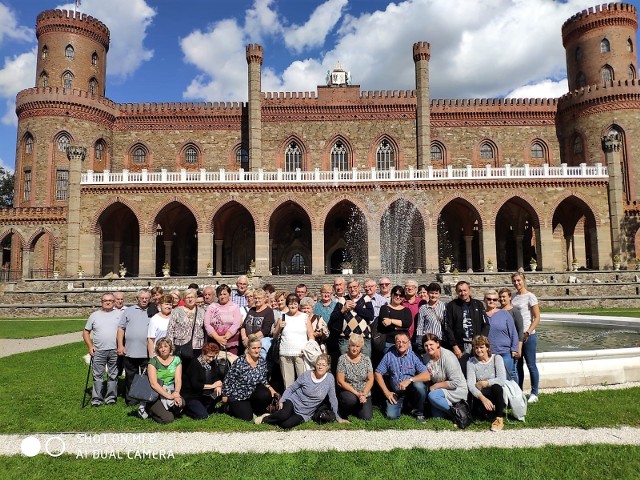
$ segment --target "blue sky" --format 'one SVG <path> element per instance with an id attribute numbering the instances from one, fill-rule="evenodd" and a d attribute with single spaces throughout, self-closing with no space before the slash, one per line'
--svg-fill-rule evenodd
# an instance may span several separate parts
<path id="1" fill-rule="evenodd" d="M 350 72 L 354 83 L 364 90 L 409 89 L 415 88 L 411 46 L 417 40 L 431 43 L 430 80 L 432 98 L 558 97 L 567 91 L 566 76 L 560 30 L 563 22 L 573 14 L 598 3 L 584 0 L 406 0 L 395 3 L 379 0 L 83 0 L 79 10 L 99 18 L 111 30 L 111 44 L 107 64 L 107 97 L 117 102 L 178 101 L 247 101 L 245 49 L 248 42 L 258 42 L 264 46 L 262 91 L 313 91 L 324 82 L 326 72 L 338 60 Z M 38 0 L 0 0 L 0 164 L 13 170 L 16 135 L 15 96 L 20 90 L 34 86 L 36 57 L 35 19 L 40 11 L 55 8 L 73 8 L 73 3 Z"/>

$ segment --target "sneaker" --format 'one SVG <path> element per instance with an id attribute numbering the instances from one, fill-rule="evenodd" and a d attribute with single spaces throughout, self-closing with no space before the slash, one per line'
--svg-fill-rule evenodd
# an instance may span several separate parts
<path id="1" fill-rule="evenodd" d="M 142 419 L 147 419 L 149 416 L 144 405 L 140 405 L 137 410 L 137 415 Z"/>
<path id="2" fill-rule="evenodd" d="M 538 403 L 538 396 L 535 394 L 530 394 L 530 396 L 528 398 L 528 404 Z"/>
<path id="3" fill-rule="evenodd" d="M 270 414 L 266 413 L 255 417 L 253 420 L 256 425 L 260 425 L 262 423 L 263 419 L 269 415 Z"/>
<path id="4" fill-rule="evenodd" d="M 425 423 L 426 421 L 424 415 L 416 415 L 415 417 L 418 423 Z"/>
<path id="5" fill-rule="evenodd" d="M 496 417 L 492 424 L 491 425 L 490 431 L 495 432 L 502 431 L 504 427 L 504 424 L 503 417 Z"/>

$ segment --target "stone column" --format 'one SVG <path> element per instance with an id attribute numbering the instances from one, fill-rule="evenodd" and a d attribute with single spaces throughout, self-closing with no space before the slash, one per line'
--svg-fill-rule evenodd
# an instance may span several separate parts
<path id="1" fill-rule="evenodd" d="M 163 265 L 169 263 L 167 264 L 171 264 L 171 256 L 172 250 L 173 240 L 163 240 L 165 252 L 164 250 L 164 256 Z"/>
<path id="2" fill-rule="evenodd" d="M 22 269 L 22 278 L 25 279 L 30 278 L 31 268 L 31 263 L 32 253 L 29 248 L 25 248 L 22 252 L 22 263 L 21 261 Z"/>
<path id="3" fill-rule="evenodd" d="M 518 271 L 519 269 L 524 267 L 523 248 L 522 243 L 524 236 L 525 235 L 515 235 L 516 244 L 517 266 Z"/>
<path id="4" fill-rule="evenodd" d="M 464 236 L 465 246 L 465 252 L 467 271 L 472 273 L 473 269 L 473 249 L 472 245 L 473 239 L 473 235 L 470 236 L 466 235 Z"/>
<path id="5" fill-rule="evenodd" d="M 311 249 L 312 258 L 311 260 L 312 264 L 311 275 L 325 275 L 325 263 L 324 258 L 325 254 L 324 249 L 324 228 L 312 229 L 312 242 Z"/>
<path id="6" fill-rule="evenodd" d="M 222 276 L 222 268 L 223 246 L 223 240 L 214 239 L 215 247 L 215 276 Z"/>
<path id="7" fill-rule="evenodd" d="M 155 267 L 156 257 L 156 241 L 162 237 L 157 237 L 155 232 L 151 234 L 147 234 L 141 231 L 139 237 L 139 243 L 138 276 L 143 277 L 152 277 L 156 275 Z"/>
<path id="8" fill-rule="evenodd" d="M 257 44 L 250 44 L 246 46 L 246 58 L 248 65 L 248 131 L 249 163 L 251 172 L 262 168 L 261 155 L 261 67 L 263 59 L 263 49 L 261 45 Z M 256 273 L 258 270 L 256 257 Z"/>
<path id="9" fill-rule="evenodd" d="M 625 247 L 625 237 L 623 225 L 624 218 L 623 197 L 623 181 L 621 167 L 621 152 L 620 154 L 621 143 L 620 134 L 613 129 L 608 135 L 602 138 L 602 147 L 605 153 L 605 157 L 609 176 L 608 191 L 611 245 L 611 255 L 620 255 L 624 261 Z"/>
<path id="10" fill-rule="evenodd" d="M 426 42 L 418 42 L 413 44 L 413 57 L 415 65 L 416 89 L 417 104 L 416 109 L 416 125 L 417 169 L 425 169 L 430 163 L 430 104 L 429 75 L 430 45 Z"/>
<path id="11" fill-rule="evenodd" d="M 494 267 L 497 271 L 498 265 L 498 261 L 496 243 L 495 228 L 489 225 L 488 228 L 482 230 L 482 254 L 483 268 L 486 268 L 486 265 L 489 259 L 491 259 L 494 265 Z"/>
<path id="12" fill-rule="evenodd" d="M 381 255 L 381 235 L 379 222 L 369 221 L 368 226 L 367 246 L 368 248 L 368 274 L 374 276 L 380 275 L 382 273 L 389 273 L 387 272 L 382 272 Z"/>
<path id="13" fill-rule="evenodd" d="M 565 266 L 562 265 L 562 254 L 560 242 L 554 241 L 552 228 L 547 227 L 541 227 L 538 230 L 538 234 L 537 251 L 536 249 L 537 256 L 538 268 L 547 271 L 561 271 L 565 270 Z"/>
<path id="14" fill-rule="evenodd" d="M 206 276 L 207 263 L 212 262 L 213 252 L 213 234 L 208 232 L 200 232 L 198 235 L 198 251 L 197 270 L 199 276 Z"/>
<path id="15" fill-rule="evenodd" d="M 425 271 L 432 272 L 439 272 L 440 268 L 438 254 L 438 239 L 437 228 L 433 227 L 434 228 L 426 228 L 425 230 L 424 247 L 426 264 Z"/>
<path id="16" fill-rule="evenodd" d="M 80 224 L 81 198 L 81 173 L 82 163 L 86 157 L 87 149 L 83 147 L 71 145 L 67 147 L 67 157 L 69 161 L 68 198 L 67 225 L 67 254 L 65 270 L 66 277 L 72 277 L 76 275 L 79 262 Z"/>
<path id="17" fill-rule="evenodd" d="M 423 267 L 422 260 L 423 256 L 422 254 L 423 238 L 418 236 L 413 237 L 414 255 L 414 269 L 417 274 L 418 271 L 423 272 Z"/>
<path id="18" fill-rule="evenodd" d="M 256 275 L 261 276 L 268 275 L 269 273 L 270 244 L 269 233 L 268 231 L 255 231 L 255 251 L 256 271 Z"/>

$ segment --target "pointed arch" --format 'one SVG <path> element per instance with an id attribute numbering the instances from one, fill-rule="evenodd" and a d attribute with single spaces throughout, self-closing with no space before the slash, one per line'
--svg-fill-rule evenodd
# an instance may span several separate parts
<path id="1" fill-rule="evenodd" d="M 190 170 L 197 170 L 204 165 L 203 152 L 202 147 L 196 142 L 192 140 L 188 140 L 183 143 L 179 149 L 176 163 L 177 169 L 183 168 Z"/>
<path id="2" fill-rule="evenodd" d="M 256 226 L 254 215 L 247 206 L 233 199 L 227 199 L 216 206 L 215 211 L 211 218 L 210 228 L 214 235 L 214 241 L 213 264 L 217 273 L 226 274 L 234 274 L 247 272 L 250 267 L 250 262 L 256 258 L 255 248 Z"/>
<path id="3" fill-rule="evenodd" d="M 324 248 L 324 271 L 329 274 L 342 272 L 342 262 L 350 262 L 354 274 L 361 274 L 368 271 L 369 222 L 364 210 L 359 207 L 351 198 L 341 198 L 328 209 L 323 220 Z"/>
<path id="4" fill-rule="evenodd" d="M 147 143 L 139 140 L 137 140 L 130 145 L 127 150 L 127 157 L 125 162 L 129 170 L 134 171 L 139 171 L 144 168 L 150 169 L 153 164 L 153 157 L 152 150 Z"/>
<path id="5" fill-rule="evenodd" d="M 433 168 L 446 168 L 448 164 L 447 157 L 447 150 L 445 144 L 441 141 L 437 139 L 433 139 L 431 143 L 430 150 L 430 156 L 431 164 Z"/>
<path id="6" fill-rule="evenodd" d="M 425 224 L 424 219 L 417 204 L 411 200 L 401 196 L 392 202 L 385 210 L 379 223 L 380 233 L 380 251 L 382 271 L 389 274 L 414 273 L 418 270 L 423 270 L 425 266 L 425 254 L 424 250 L 425 240 Z"/>
<path id="7" fill-rule="evenodd" d="M 539 166 L 545 163 L 550 163 L 549 154 L 549 148 L 546 142 L 540 138 L 535 138 L 530 142 L 528 156 L 528 163 L 533 166 Z"/>
<path id="8" fill-rule="evenodd" d="M 477 271 L 483 269 L 484 261 L 482 251 L 483 229 L 487 222 L 482 217 L 481 210 L 470 201 L 462 196 L 452 196 L 440 202 L 442 206 L 438 209 L 437 225 L 439 266 L 449 257 L 453 265 L 461 271 L 473 270 Z"/>
<path id="9" fill-rule="evenodd" d="M 522 268 L 528 268 L 533 258 L 539 267 L 543 268 L 543 254 L 541 246 L 540 229 L 540 219 L 532 203 L 519 195 L 513 195 L 503 201 L 495 213 L 495 231 L 497 267 L 498 271 L 513 271 Z"/>
<path id="10" fill-rule="evenodd" d="M 474 165 L 481 167 L 488 164 L 494 167 L 499 167 L 500 165 L 498 148 L 495 142 L 487 137 L 477 143 L 477 149 L 474 154 L 475 160 Z"/>
<path id="11" fill-rule="evenodd" d="M 340 134 L 336 134 L 326 143 L 323 152 L 323 158 L 322 160 L 323 170 L 332 170 L 336 168 L 340 171 L 349 171 L 355 165 L 354 150 L 352 145 L 344 135 Z"/>
<path id="12" fill-rule="evenodd" d="M 559 199 L 552 210 L 552 218 L 551 223 L 553 231 L 561 231 L 562 235 L 558 240 L 561 245 L 560 250 L 563 256 L 563 263 L 568 270 L 574 258 L 580 263 L 589 268 L 599 269 L 603 266 L 599 264 L 598 230 L 599 220 L 596 212 L 588 202 L 572 192 Z"/>
<path id="13" fill-rule="evenodd" d="M 268 217 L 269 222 L 270 256 L 271 260 L 270 271 L 275 274 L 306 274 L 312 272 L 312 219 L 307 210 L 296 200 L 287 198 L 284 202 L 280 201 L 275 209 L 272 209 Z"/>
<path id="14" fill-rule="evenodd" d="M 369 149 L 367 165 L 370 167 L 374 167 L 378 170 L 388 170 L 391 168 L 400 169 L 402 165 L 400 151 L 397 141 L 390 135 L 386 133 L 381 134 L 374 140 Z"/>
<path id="15" fill-rule="evenodd" d="M 140 228 L 142 234 L 149 232 L 152 230 L 145 229 L 146 225 L 142 215 L 135 205 L 126 198 L 117 196 L 103 202 L 102 205 L 97 208 L 92 217 L 90 228 L 90 233 L 97 235 L 101 235 L 101 227 L 99 223 L 99 219 L 106 210 L 118 204 L 121 204 L 129 209 L 135 217 Z"/>
<path id="16" fill-rule="evenodd" d="M 63 89 L 67 89 L 68 90 L 73 88 L 73 82 L 75 77 L 73 73 L 69 70 L 67 70 L 62 73 L 61 77 Z"/>
<path id="17" fill-rule="evenodd" d="M 169 263 L 171 275 L 188 276 L 197 275 L 198 255 L 198 247 L 199 237 L 203 230 L 202 222 L 192 205 L 188 201 L 175 197 L 164 202 L 152 217 L 152 227 L 151 231 L 156 233 L 156 256 L 155 260 L 156 274 L 160 275 L 164 264 Z"/>
<path id="18" fill-rule="evenodd" d="M 636 198 L 635 193 L 635 186 L 632 180 L 634 178 L 633 163 L 629 161 L 629 158 L 627 144 L 627 137 L 625 129 L 616 123 L 611 123 L 601 131 L 600 139 L 607 136 L 612 132 L 616 132 L 619 136 L 621 144 L 620 155 L 620 164 L 622 180 L 622 186 L 624 198 L 626 202 L 630 202 Z"/>
<path id="19" fill-rule="evenodd" d="M 308 148 L 304 141 L 296 134 L 290 134 L 279 146 L 277 151 L 276 168 L 279 168 L 286 172 L 292 172 L 299 168 L 304 171 L 309 169 L 310 163 Z"/>

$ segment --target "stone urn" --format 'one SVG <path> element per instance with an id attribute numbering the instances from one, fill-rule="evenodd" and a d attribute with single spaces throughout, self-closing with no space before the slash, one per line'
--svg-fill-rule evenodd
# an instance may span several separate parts
<path id="1" fill-rule="evenodd" d="M 449 263 L 445 263 L 444 265 L 443 263 L 444 273 L 450 273 L 451 269 L 451 264 Z"/>
<path id="2" fill-rule="evenodd" d="M 208 277 L 212 277 L 213 275 L 213 269 L 212 267 L 208 267 L 207 266 L 206 271 Z"/>
<path id="3" fill-rule="evenodd" d="M 168 268 L 164 268 L 162 269 L 163 277 L 169 277 L 170 275 L 170 269 Z"/>

